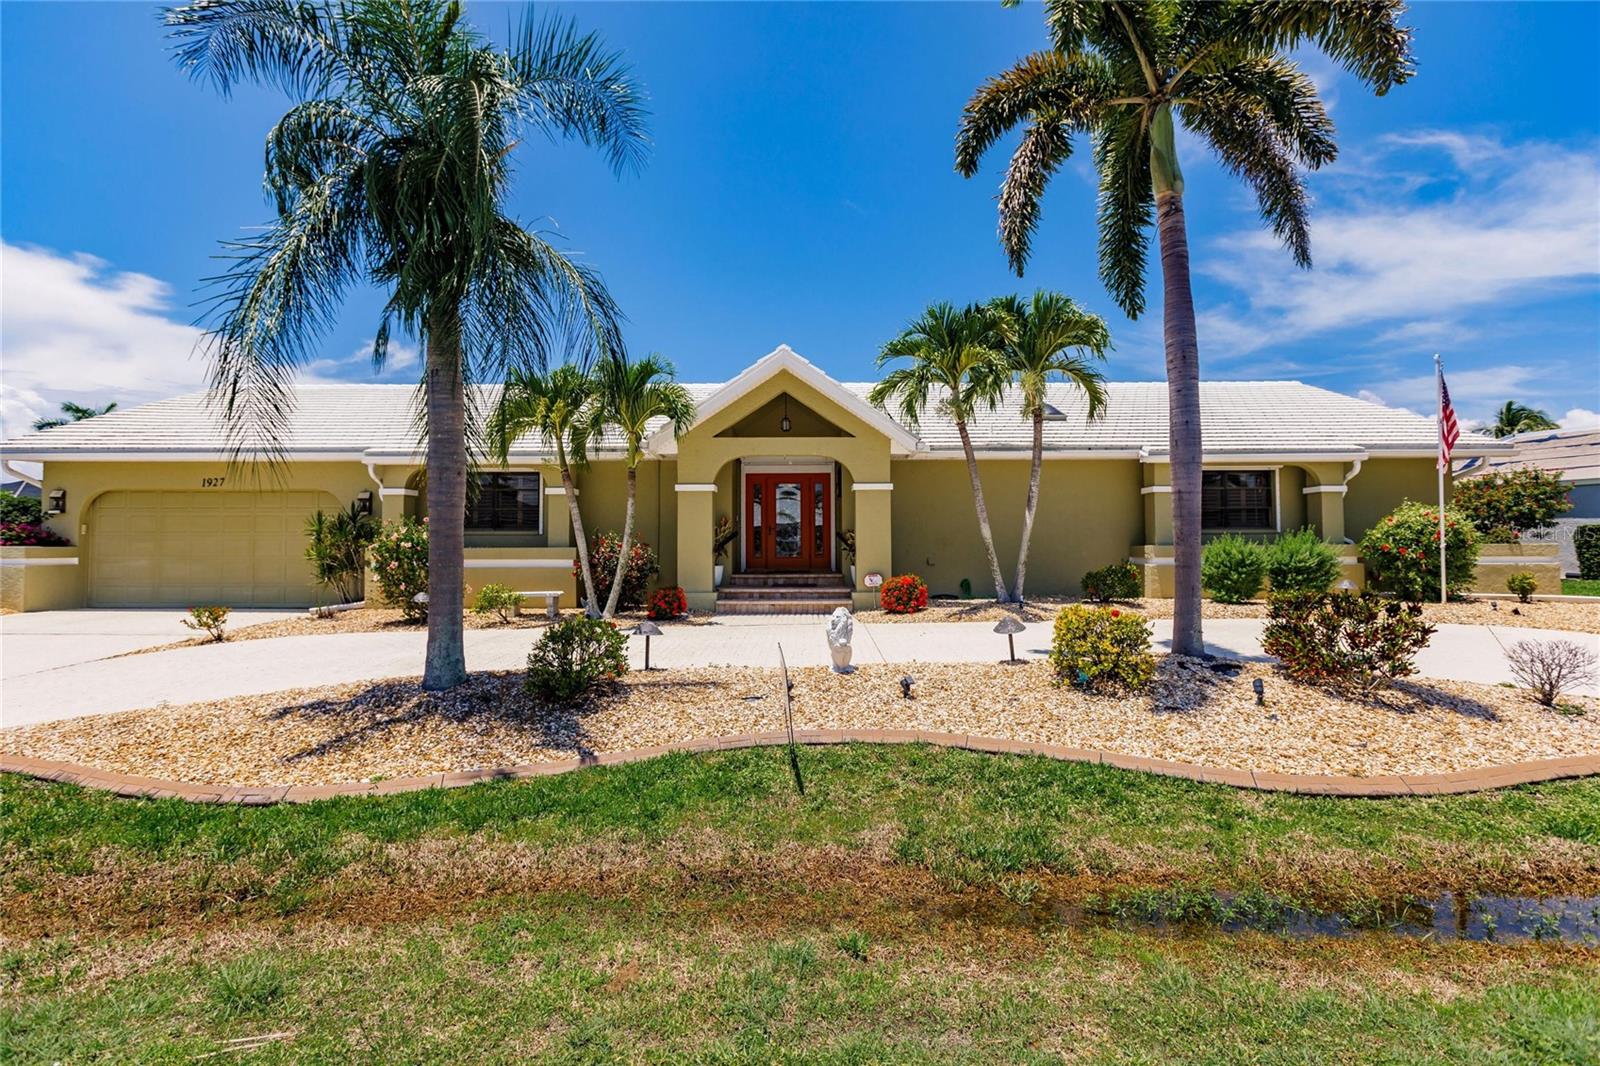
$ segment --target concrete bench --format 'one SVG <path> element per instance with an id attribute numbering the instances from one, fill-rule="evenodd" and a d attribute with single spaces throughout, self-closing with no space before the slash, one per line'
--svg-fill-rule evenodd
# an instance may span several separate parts
<path id="1" fill-rule="evenodd" d="M 546 616 L 551 619 L 559 618 L 559 601 L 563 593 L 559 590 L 532 590 L 530 591 L 517 591 L 516 596 L 521 597 L 543 597 L 545 601 Z M 517 609 L 520 615 L 520 602 Z"/>

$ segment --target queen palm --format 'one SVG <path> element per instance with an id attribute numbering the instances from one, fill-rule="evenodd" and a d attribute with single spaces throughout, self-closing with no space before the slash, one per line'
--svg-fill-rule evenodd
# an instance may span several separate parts
<path id="1" fill-rule="evenodd" d="M 1558 429 L 1557 424 L 1551 420 L 1546 412 L 1512 401 L 1508 401 L 1497 411 L 1495 421 L 1490 427 L 1491 434 L 1496 438 L 1502 438 L 1524 432 Z"/>
<path id="2" fill-rule="evenodd" d="M 507 51 L 494 48 L 463 21 L 459 3 L 438 0 L 197 0 L 166 11 L 178 65 L 226 93 L 241 80 L 276 84 L 295 100 L 265 141 L 265 183 L 277 216 L 260 234 L 228 245 L 230 265 L 216 282 L 216 324 L 209 335 L 212 393 L 229 428 L 232 455 L 278 458 L 292 407 L 292 379 L 353 284 L 372 284 L 387 297 L 372 351 L 381 367 L 393 327 L 419 338 L 424 352 L 420 430 L 426 437 L 430 591 L 424 688 L 443 689 L 463 681 L 462 578 L 470 382 L 518 366 L 544 366 L 549 356 L 591 361 L 598 352 L 620 350 L 617 311 L 598 277 L 507 214 L 513 152 L 530 134 L 567 135 L 600 149 L 618 171 L 641 161 L 646 142 L 639 98 L 619 60 L 566 22 L 524 23 Z"/>
<path id="3" fill-rule="evenodd" d="M 594 618 L 599 612 L 592 569 L 572 470 L 586 463 L 589 443 L 604 426 L 599 414 L 599 387 L 594 373 L 570 363 L 563 363 L 546 372 L 530 369 L 514 369 L 507 374 L 501 397 L 488 418 L 487 440 L 490 454 L 504 466 L 514 445 L 520 439 L 531 434 L 554 453 L 569 510 L 585 597 L 586 614 Z"/>
<path id="4" fill-rule="evenodd" d="M 32 428 L 37 431 L 55 428 L 110 413 L 118 407 L 118 403 L 113 401 L 97 407 L 83 405 L 70 401 L 64 401 L 59 405 L 62 416 L 53 418 L 39 418 L 33 424 Z"/>
<path id="5" fill-rule="evenodd" d="M 1023 603 L 1027 564 L 1040 487 L 1047 385 L 1051 380 L 1064 380 L 1083 392 L 1087 400 L 1087 418 L 1092 421 L 1100 417 L 1106 405 L 1104 377 L 1094 360 L 1103 360 L 1111 342 L 1104 319 L 1085 310 L 1063 294 L 1038 289 L 1028 301 L 1014 295 L 993 300 L 989 306 L 1002 319 L 1003 350 L 1010 374 L 1020 393 L 1023 413 L 1032 421 L 1032 448 L 1030 476 L 1012 599 Z"/>
<path id="6" fill-rule="evenodd" d="M 882 349 L 876 364 L 881 367 L 900 358 L 911 361 L 888 372 L 869 392 L 870 402 L 885 409 L 893 402 L 901 422 L 914 429 L 931 403 L 955 423 L 965 454 L 980 530 L 998 601 L 1007 603 L 1008 595 L 995 550 L 989 518 L 968 425 L 980 408 L 995 409 L 1009 376 L 1000 319 L 989 308 L 975 304 L 960 309 L 946 302 L 931 306 Z"/>
<path id="7" fill-rule="evenodd" d="M 1100 183 L 1098 222 L 1101 279 L 1127 314 L 1136 318 L 1143 310 L 1148 231 L 1155 224 L 1161 247 L 1175 562 L 1174 653 L 1200 654 L 1201 455 L 1198 351 L 1175 124 L 1181 122 L 1216 154 L 1224 168 L 1252 185 L 1262 215 L 1301 266 L 1310 266 L 1308 205 L 1302 174 L 1335 158 L 1334 129 L 1312 81 L 1288 56 L 1300 47 L 1315 46 L 1381 94 L 1412 75 L 1411 33 L 1398 22 L 1404 6 L 1397 0 L 1367 2 L 1160 0 L 1142 3 L 1049 1 L 1046 6 L 1051 45 L 980 87 L 965 108 L 956 146 L 956 169 L 970 178 L 986 152 L 1010 130 L 1024 128 L 999 192 L 999 237 L 1014 269 L 1021 274 L 1029 254 L 1045 186 L 1072 152 L 1075 134 L 1091 137 Z"/>
<path id="8" fill-rule="evenodd" d="M 598 400 L 597 409 L 604 423 L 616 429 L 623 436 L 626 465 L 626 500 L 624 524 L 617 567 L 602 616 L 610 619 L 616 613 L 632 544 L 636 507 L 637 467 L 644 457 L 644 440 L 650 422 L 661 417 L 672 425 L 675 436 L 680 436 L 692 426 L 696 416 L 696 407 L 688 391 L 676 381 L 672 364 L 656 354 L 632 361 L 619 357 L 602 360 L 596 367 Z"/>

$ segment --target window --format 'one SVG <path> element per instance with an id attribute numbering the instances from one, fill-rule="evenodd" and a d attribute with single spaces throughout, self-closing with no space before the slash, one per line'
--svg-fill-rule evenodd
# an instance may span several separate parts
<path id="1" fill-rule="evenodd" d="M 1202 476 L 1202 527 L 1207 530 L 1228 529 L 1271 529 L 1276 527 L 1273 493 L 1274 477 L 1272 470 L 1250 471 L 1203 471 Z"/>
<path id="2" fill-rule="evenodd" d="M 470 530 L 537 532 L 541 529 L 541 479 L 537 473 L 489 473 L 478 475 L 475 490 L 468 493 L 465 527 Z"/>

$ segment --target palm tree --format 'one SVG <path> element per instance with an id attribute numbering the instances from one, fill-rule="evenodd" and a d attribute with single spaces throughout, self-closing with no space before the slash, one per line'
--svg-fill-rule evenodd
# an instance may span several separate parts
<path id="1" fill-rule="evenodd" d="M 1212 148 L 1225 168 L 1251 184 L 1263 216 L 1303 268 L 1310 265 L 1308 202 L 1302 174 L 1335 158 L 1334 128 L 1312 81 L 1288 56 L 1301 47 L 1316 47 L 1382 94 L 1412 75 L 1411 30 L 1400 25 L 1401 0 L 1363 2 L 1162 0 L 1146 3 L 1049 1 L 1046 8 L 1052 46 L 981 86 L 965 108 L 956 146 L 956 170 L 971 178 L 985 153 L 1014 127 L 1025 127 L 999 191 L 999 237 L 1015 271 L 1024 270 L 1047 181 L 1071 154 L 1075 133 L 1091 137 L 1099 180 L 1100 277 L 1129 317 L 1142 313 L 1149 227 L 1160 234 L 1175 558 L 1174 653 L 1202 653 L 1200 612 L 1201 448 L 1198 353 L 1183 202 L 1183 180 L 1175 148 L 1175 119 Z"/>
<path id="2" fill-rule="evenodd" d="M 1546 412 L 1509 400 L 1497 412 L 1495 422 L 1489 427 L 1491 435 L 1496 438 L 1502 438 L 1524 432 L 1548 430 L 1559 428 L 1555 422 L 1551 420 Z"/>
<path id="3" fill-rule="evenodd" d="M 462 593 L 469 382 L 499 377 L 508 367 L 544 367 L 551 357 L 589 362 L 600 353 L 620 351 L 619 314 L 598 276 L 507 215 L 513 151 L 531 134 L 567 135 L 600 149 L 618 172 L 641 162 L 647 144 L 639 97 L 619 59 L 565 21 L 524 22 L 508 50 L 498 50 L 466 25 L 455 0 L 197 0 L 166 11 L 179 66 L 226 94 L 241 80 L 277 85 L 295 100 L 265 141 L 265 182 L 278 216 L 260 235 L 228 244 L 230 265 L 215 282 L 217 322 L 209 336 L 212 393 L 226 422 L 234 461 L 257 454 L 277 462 L 293 403 L 292 379 L 352 284 L 371 283 L 388 297 L 372 348 L 375 365 L 383 364 L 392 327 L 419 338 L 424 352 L 419 426 L 426 439 L 430 591 L 424 688 L 442 690 L 465 680 Z"/>
<path id="4" fill-rule="evenodd" d="M 1008 377 L 1000 319 L 986 307 L 974 304 L 960 309 L 946 302 L 930 307 L 883 347 L 876 364 L 880 367 L 897 359 L 909 359 L 911 364 L 891 370 L 869 393 L 870 402 L 884 409 L 892 401 L 897 403 L 900 421 L 914 429 L 932 400 L 937 409 L 954 421 L 964 449 L 981 533 L 999 603 L 1009 600 L 996 552 L 968 423 L 982 405 L 993 411 L 1001 397 Z"/>
<path id="5" fill-rule="evenodd" d="M 33 424 L 33 430 L 40 431 L 55 428 L 109 413 L 118 407 L 117 402 L 113 401 L 99 407 L 86 406 L 69 401 L 64 401 L 59 405 L 64 417 L 37 419 Z"/>
<path id="6" fill-rule="evenodd" d="M 1012 600 L 1022 604 L 1031 536 L 1038 502 L 1042 463 L 1047 383 L 1053 379 L 1065 380 L 1083 391 L 1088 401 L 1087 419 L 1093 421 L 1102 415 L 1106 402 L 1103 374 L 1092 360 L 1103 360 L 1111 342 L 1104 319 L 1085 310 L 1063 294 L 1038 289 L 1028 301 L 1014 295 L 992 301 L 990 307 L 1003 321 L 1004 352 L 1009 371 L 1021 394 L 1023 411 L 1032 421 L 1032 461 Z"/>
<path id="7" fill-rule="evenodd" d="M 586 465 L 588 445 L 604 427 L 598 405 L 599 391 L 595 374 L 574 364 L 564 363 L 547 372 L 518 368 L 509 372 L 499 401 L 488 419 L 488 447 L 493 457 L 504 465 L 516 440 L 532 433 L 554 452 L 570 514 L 585 597 L 585 611 L 591 617 L 598 616 L 599 610 L 589 553 L 572 472 L 574 466 Z"/>
<path id="8" fill-rule="evenodd" d="M 696 417 L 696 406 L 688 391 L 675 380 L 674 367 L 666 360 L 653 354 L 632 362 L 620 357 L 604 359 L 596 368 L 598 383 L 598 407 L 605 423 L 617 427 L 624 439 L 627 483 L 625 518 L 617 567 L 602 617 L 612 618 L 617 610 L 629 556 L 635 520 L 637 467 L 644 457 L 643 444 L 649 422 L 662 417 L 672 424 L 675 436 L 680 436 L 691 427 Z"/>

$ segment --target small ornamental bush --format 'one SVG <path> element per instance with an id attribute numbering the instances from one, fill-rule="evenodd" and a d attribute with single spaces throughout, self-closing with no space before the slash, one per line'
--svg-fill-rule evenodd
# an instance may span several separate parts
<path id="1" fill-rule="evenodd" d="M 347 510 L 328 515 L 318 509 L 307 521 L 305 528 L 308 544 L 304 554 L 311 565 L 316 582 L 332 589 L 338 603 L 351 603 L 361 598 L 368 548 L 381 532 L 379 520 L 353 503 Z"/>
<path id="2" fill-rule="evenodd" d="M 1560 474 L 1539 469 L 1527 468 L 1460 479 L 1453 486 L 1452 507 L 1481 531 L 1504 527 L 1519 534 L 1528 530 L 1549 526 L 1555 518 L 1571 509 L 1567 486 L 1562 482 Z M 1491 542 L 1505 542 L 1489 536 Z"/>
<path id="3" fill-rule="evenodd" d="M 184 626 L 192 630 L 206 632 L 216 643 L 226 640 L 226 625 L 229 614 L 229 608 L 222 606 L 197 606 L 189 608 L 189 617 L 182 619 Z"/>
<path id="4" fill-rule="evenodd" d="M 29 525 L 42 525 L 44 518 L 43 506 L 38 498 L 19 495 L 8 490 L 0 490 L 0 525 L 22 524 Z"/>
<path id="5" fill-rule="evenodd" d="M 657 589 L 650 599 L 647 615 L 652 620 L 669 620 L 679 618 L 688 611 L 685 591 L 679 586 L 668 586 Z"/>
<path id="6" fill-rule="evenodd" d="M 1112 608 L 1070 605 L 1061 609 L 1055 622 L 1049 659 L 1059 683 L 1066 682 L 1091 691 L 1123 690 L 1138 691 L 1146 687 L 1154 674 L 1155 660 L 1150 648 L 1150 626 L 1141 614 Z"/>
<path id="7" fill-rule="evenodd" d="M 1280 536 L 1265 548 L 1265 573 L 1273 595 L 1314 595 L 1328 592 L 1339 579 L 1342 568 L 1338 555 L 1313 529 L 1306 528 Z"/>
<path id="8" fill-rule="evenodd" d="M 1512 645 L 1507 654 L 1508 664 L 1514 676 L 1533 691 L 1540 704 L 1552 707 L 1563 692 L 1593 682 L 1596 676 L 1597 657 L 1594 651 L 1574 642 L 1562 640 L 1550 641 L 1522 640 Z"/>
<path id="9" fill-rule="evenodd" d="M 1438 508 L 1408 500 L 1370 529 L 1360 540 L 1360 553 L 1370 578 L 1377 587 L 1411 603 L 1438 601 L 1439 595 Z M 1479 538 L 1472 524 L 1452 508 L 1446 510 L 1447 577 L 1450 593 L 1464 592 L 1472 586 L 1476 566 Z"/>
<path id="10" fill-rule="evenodd" d="M 883 610 L 892 613 L 916 613 L 926 608 L 928 601 L 928 590 L 926 584 L 917 574 L 904 574 L 891 577 L 883 583 L 880 592 L 880 603 Z"/>
<path id="11" fill-rule="evenodd" d="M 426 523 L 409 517 L 385 525 L 371 545 L 370 554 L 382 601 L 399 609 L 406 620 L 416 622 L 426 618 L 427 604 L 414 601 L 417 594 L 428 592 L 428 532 Z"/>
<path id="12" fill-rule="evenodd" d="M 613 622 L 599 618 L 569 617 L 546 628 L 528 655 L 525 688 L 529 695 L 542 704 L 555 705 L 584 701 L 597 695 L 627 671 L 626 638 Z"/>
<path id="13" fill-rule="evenodd" d="M 1139 568 L 1131 563 L 1124 561 L 1085 573 L 1081 580 L 1082 593 L 1086 598 L 1100 602 L 1137 599 L 1142 593 L 1142 578 Z"/>
<path id="14" fill-rule="evenodd" d="M 1534 574 L 1528 571 L 1519 571 L 1507 576 L 1506 583 L 1507 590 L 1516 595 L 1521 602 L 1526 603 L 1531 602 L 1533 594 L 1537 591 L 1537 582 Z"/>
<path id="15" fill-rule="evenodd" d="M 1242 603 L 1251 600 L 1260 592 L 1265 574 L 1266 556 L 1260 544 L 1233 534 L 1225 534 L 1205 544 L 1202 560 L 1201 575 L 1202 586 L 1216 601 L 1224 603 Z"/>
<path id="16" fill-rule="evenodd" d="M 650 545 L 636 538 L 629 547 L 629 564 L 625 573 L 619 601 L 619 609 L 637 608 L 644 604 L 647 589 L 659 572 L 659 564 L 656 553 Z M 590 540 L 589 553 L 598 604 L 601 608 L 607 603 L 616 572 L 621 546 L 621 533 L 612 531 L 598 534 Z M 574 574 L 579 582 L 579 595 L 582 596 L 581 571 L 575 561 Z"/>
<path id="17" fill-rule="evenodd" d="M 1585 524 L 1574 529 L 1574 544 L 1579 566 L 1580 580 L 1600 580 L 1600 524 Z"/>
<path id="18" fill-rule="evenodd" d="M 481 615 L 496 614 L 502 623 L 509 623 L 517 613 L 522 597 L 509 587 L 495 583 L 484 584 L 478 593 L 474 613 Z"/>
<path id="19" fill-rule="evenodd" d="M 45 526 L 26 522 L 0 522 L 0 546 L 70 546 L 70 541 Z"/>
<path id="20" fill-rule="evenodd" d="M 1269 621 L 1262 635 L 1263 651 L 1279 659 L 1286 674 L 1298 681 L 1366 694 L 1416 672 L 1414 660 L 1434 632 L 1434 627 L 1424 622 L 1419 605 L 1398 603 L 1367 593 L 1338 592 L 1330 595 L 1273 597 L 1269 610 Z"/>

